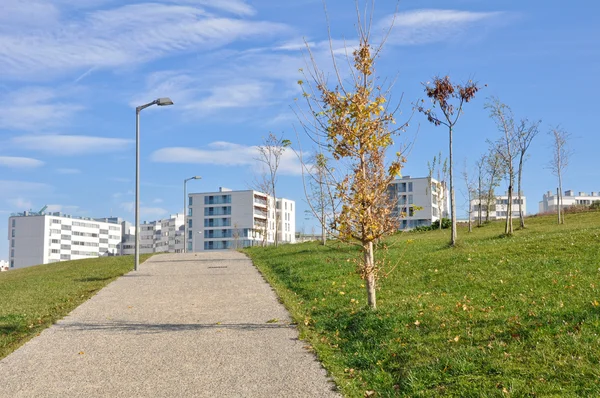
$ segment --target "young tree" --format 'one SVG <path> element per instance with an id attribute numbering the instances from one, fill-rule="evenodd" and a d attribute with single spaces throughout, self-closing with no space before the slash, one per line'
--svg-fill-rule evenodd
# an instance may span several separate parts
<path id="1" fill-rule="evenodd" d="M 471 233 L 472 231 L 472 208 L 471 203 L 476 194 L 477 191 L 474 183 L 470 177 L 468 172 L 466 160 L 465 161 L 464 167 L 461 173 L 466 187 L 466 194 L 468 206 L 468 232 Z"/>
<path id="2" fill-rule="evenodd" d="M 490 214 L 492 210 L 495 210 L 495 200 L 496 202 L 495 190 L 499 185 L 498 181 L 502 176 L 501 159 L 493 148 L 490 148 L 490 151 L 487 157 L 486 168 L 486 173 L 488 176 L 486 187 L 487 187 L 485 196 L 486 202 L 486 222 L 490 222 Z"/>
<path id="3" fill-rule="evenodd" d="M 491 143 L 493 149 L 500 159 L 504 173 L 507 177 L 508 182 L 507 203 L 507 211 L 505 227 L 505 234 L 510 236 L 513 232 L 512 214 L 513 192 L 515 173 L 514 162 L 517 155 L 517 135 L 512 112 L 509 106 L 501 102 L 498 98 L 492 97 L 490 101 L 485 106 L 490 112 L 490 116 L 495 122 L 498 128 L 501 133 L 501 137 L 495 142 Z"/>
<path id="4" fill-rule="evenodd" d="M 323 153 L 317 153 L 311 160 L 310 164 L 305 164 L 302 160 L 302 155 L 299 154 L 300 159 L 303 166 L 303 173 L 305 178 L 303 178 L 305 194 L 310 210 L 307 210 L 312 216 L 318 220 L 321 227 L 321 244 L 326 245 L 330 222 L 337 208 L 337 204 L 331 183 L 330 172 L 328 168 L 328 160 Z M 305 182 L 308 178 L 308 184 Z"/>
<path id="5" fill-rule="evenodd" d="M 552 157 L 548 166 L 552 172 L 558 179 L 558 190 L 559 194 L 558 199 L 558 220 L 559 224 L 564 224 L 563 200 L 562 177 L 564 171 L 568 165 L 571 152 L 568 144 L 572 135 L 559 126 L 556 127 L 551 129 L 549 134 L 552 138 Z"/>
<path id="6" fill-rule="evenodd" d="M 530 122 L 526 119 L 522 119 L 519 125 L 516 133 L 516 137 L 519 161 L 518 162 L 517 180 L 518 192 L 520 227 L 525 229 L 525 224 L 523 211 L 522 188 L 522 174 L 524 162 L 526 158 L 526 153 L 535 137 L 539 134 L 539 125 L 541 121 Z"/>
<path id="7" fill-rule="evenodd" d="M 445 78 L 434 77 L 432 85 L 426 84 L 425 89 L 426 95 L 432 100 L 432 108 L 427 109 L 422 106 L 417 106 L 417 110 L 425 114 L 430 122 L 437 126 L 442 125 L 448 127 L 449 137 L 449 179 L 451 222 L 451 246 L 455 246 L 457 238 L 456 223 L 456 211 L 455 196 L 453 180 L 453 133 L 455 126 L 463 112 L 463 105 L 473 99 L 479 88 L 475 82 L 469 81 L 466 85 L 453 84 L 448 76 L 443 77 Z M 442 113 L 443 117 L 437 115 L 434 110 L 437 105 Z"/>
<path id="8" fill-rule="evenodd" d="M 440 151 L 439 156 L 434 156 L 432 163 L 428 162 L 428 168 L 429 172 L 428 177 L 429 185 L 429 189 L 433 190 L 433 185 L 432 178 L 435 172 L 437 175 L 437 183 L 435 183 L 435 188 L 437 195 L 439 215 L 439 230 L 441 230 L 443 226 L 443 214 L 444 202 L 446 199 L 445 191 L 447 174 L 448 174 L 448 159 L 446 158 L 442 159 L 442 154 Z"/>
<path id="9" fill-rule="evenodd" d="M 352 59 L 348 59 L 351 69 L 349 80 L 342 77 L 336 63 L 333 48 L 331 52 L 337 79 L 336 86 L 331 88 L 308 47 L 312 79 L 299 82 L 313 118 L 308 126 L 301 120 L 306 131 L 316 143 L 324 142 L 322 147 L 327 150 L 338 167 L 337 173 L 340 177 L 333 181 L 335 188 L 335 198 L 341 202 L 341 207 L 333 216 L 331 226 L 338 234 L 340 240 L 359 245 L 362 253 L 358 266 L 359 273 L 365 281 L 368 303 L 371 308 L 376 308 L 376 282 L 381 263 L 375 260 L 374 242 L 398 229 L 398 221 L 393 215 L 394 202 L 389 199 L 388 186 L 399 173 L 405 160 L 399 151 L 387 166 L 385 156 L 388 148 L 393 145 L 393 139 L 406 125 L 393 129 L 394 111 L 388 111 L 386 97 L 390 94 L 375 83 L 374 72 L 375 61 L 383 45 L 373 47 L 370 42 L 370 18 L 363 24 L 357 3 L 358 24 L 358 44 L 352 53 Z"/>
<path id="10" fill-rule="evenodd" d="M 476 162 L 477 174 L 477 187 L 475 196 L 477 201 L 477 208 L 478 212 L 477 216 L 478 220 L 478 227 L 482 227 L 482 204 L 485 197 L 484 182 L 486 178 L 486 165 L 488 160 L 487 155 L 483 154 Z"/>
<path id="11" fill-rule="evenodd" d="M 283 138 L 283 135 L 279 137 L 270 132 L 267 138 L 265 138 L 262 144 L 257 147 L 259 156 L 255 159 L 262 163 L 264 167 L 261 181 L 257 185 L 267 189 L 263 192 L 271 196 L 273 201 L 273 206 L 275 217 L 275 232 L 274 241 L 276 247 L 278 245 L 279 219 L 277 209 L 276 184 L 277 184 L 277 174 L 282 157 L 286 149 L 291 146 L 291 141 Z"/>

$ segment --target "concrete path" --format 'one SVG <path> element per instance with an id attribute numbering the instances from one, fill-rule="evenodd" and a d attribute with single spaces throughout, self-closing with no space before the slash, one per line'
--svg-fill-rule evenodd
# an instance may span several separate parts
<path id="1" fill-rule="evenodd" d="M 0 362 L 0 397 L 340 397 L 321 366 L 298 338 L 297 329 L 289 325 L 290 317 L 269 286 L 244 255 L 234 252 L 156 255 L 141 265 L 139 271 L 129 273 L 109 285 L 62 320 Z"/>

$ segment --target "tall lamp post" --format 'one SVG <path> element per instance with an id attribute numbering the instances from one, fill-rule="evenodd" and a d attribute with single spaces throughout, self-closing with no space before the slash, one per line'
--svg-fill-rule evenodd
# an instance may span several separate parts
<path id="1" fill-rule="evenodd" d="M 165 97 L 163 98 L 159 98 L 149 103 L 136 107 L 136 157 L 135 200 L 135 257 L 134 270 L 137 271 L 139 266 L 139 248 L 140 236 L 139 213 L 139 175 L 140 153 L 140 145 L 139 147 L 140 135 L 139 128 L 140 112 L 146 108 L 153 105 L 164 106 L 173 105 L 173 101 L 169 98 Z"/>
<path id="2" fill-rule="evenodd" d="M 187 215 L 186 208 L 187 210 L 187 200 L 186 185 L 188 181 L 193 180 L 197 180 L 203 178 L 200 176 L 196 176 L 185 179 L 183 184 L 184 188 L 184 205 L 183 209 L 184 221 L 184 242 L 183 253 L 187 252 Z"/>

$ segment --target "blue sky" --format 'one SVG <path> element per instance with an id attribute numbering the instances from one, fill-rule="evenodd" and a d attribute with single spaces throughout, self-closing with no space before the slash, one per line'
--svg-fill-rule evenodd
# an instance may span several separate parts
<path id="1" fill-rule="evenodd" d="M 215 191 L 221 186 L 247 190 L 258 172 L 253 148 L 271 131 L 298 143 L 294 128 L 299 124 L 291 108 L 299 94 L 299 68 L 306 67 L 302 40 L 309 42 L 320 65 L 329 71 L 326 21 L 321 0 L 218 0 L 158 0 L 154 2 L 110 0 L 3 0 L 0 15 L 0 168 L 0 259 L 7 259 L 7 219 L 10 213 L 50 205 L 50 210 L 88 217 L 118 216 L 133 221 L 135 142 L 135 107 L 166 95 L 174 100 L 175 106 L 147 108 L 141 114 L 141 220 L 154 220 L 182 210 L 183 179 L 200 174 L 203 180 L 188 182 L 188 192 Z M 449 75 L 458 82 L 472 79 L 487 85 L 467 107 L 455 133 L 456 170 L 472 165 L 498 133 L 483 107 L 487 97 L 496 96 L 511 107 L 517 118 L 541 119 L 542 134 L 535 140 L 524 173 L 524 191 L 529 200 L 528 212 L 536 212 L 543 193 L 556 187 L 555 177 L 546 168 L 550 154 L 549 127 L 560 124 L 573 135 L 571 163 L 564 177 L 564 190 L 600 191 L 600 170 L 594 166 L 600 142 L 596 119 L 599 105 L 594 78 L 600 68 L 600 27 L 596 20 L 600 7 L 596 2 L 518 1 L 401 1 L 395 27 L 377 65 L 377 75 L 395 81 L 392 101 L 404 98 L 400 108 L 404 116 L 410 115 L 413 102 L 424 97 L 421 83 L 436 75 Z M 447 157 L 447 131 L 428 124 L 423 115 L 414 115 L 409 129 L 397 142 L 416 140 L 403 173 L 414 177 L 427 175 L 427 161 L 440 151 Z M 336 50 L 355 42 L 355 10 L 352 1 L 329 1 L 327 6 Z M 297 160 L 289 153 L 282 166 L 278 195 L 298 201 L 297 226 L 309 230 L 314 223 L 304 219 L 303 193 Z M 375 5 L 374 35 L 379 38 L 397 2 L 381 0 Z M 464 203 L 457 181 L 459 207 Z"/>

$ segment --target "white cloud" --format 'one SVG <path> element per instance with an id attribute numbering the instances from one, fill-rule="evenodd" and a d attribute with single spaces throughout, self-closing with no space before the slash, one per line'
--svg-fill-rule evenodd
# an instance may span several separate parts
<path id="1" fill-rule="evenodd" d="M 79 174 L 82 172 L 78 169 L 70 168 L 60 168 L 56 170 L 57 173 L 62 174 Z"/>
<path id="2" fill-rule="evenodd" d="M 23 157 L 0 156 L 0 166 L 4 166 L 12 168 L 33 168 L 43 166 L 44 162 L 36 159 Z"/>
<path id="3" fill-rule="evenodd" d="M 188 103 L 185 107 L 186 110 L 192 110 L 203 113 L 209 113 L 216 110 L 232 108 L 252 107 L 265 105 L 267 100 L 268 94 L 272 88 L 268 82 L 251 81 L 245 83 L 222 85 L 212 88 L 209 96 L 198 101 Z"/>
<path id="4" fill-rule="evenodd" d="M 0 180 L 0 191 L 5 198 L 18 197 L 25 195 L 31 196 L 34 195 L 43 195 L 47 193 L 52 190 L 52 186 L 44 183 L 30 182 L 10 180 Z"/>
<path id="5" fill-rule="evenodd" d="M 239 15 L 254 15 L 255 11 L 252 7 L 243 0 L 217 0 L 219 1 L 211 0 L 169 0 L 176 3 L 186 4 L 200 5 L 222 10 L 228 12 Z"/>
<path id="6" fill-rule="evenodd" d="M 505 14 L 501 12 L 477 12 L 453 10 L 429 9 L 421 9 L 396 14 L 396 18 L 388 41 L 390 44 L 405 45 L 418 45 L 451 40 L 458 36 L 468 28 L 479 22 L 486 20 L 494 19 Z M 378 23 L 378 27 L 383 30 L 388 29 L 392 21 L 393 16 L 389 16 Z"/>
<path id="7" fill-rule="evenodd" d="M 8 199 L 7 202 L 9 204 L 14 208 L 20 210 L 27 211 L 31 209 L 32 209 L 33 205 L 31 200 L 26 199 L 19 197 L 18 198 Z"/>
<path id="8" fill-rule="evenodd" d="M 261 170 L 261 164 L 256 160 L 259 155 L 258 150 L 256 146 L 246 146 L 238 144 L 226 142 L 214 142 L 209 144 L 207 149 L 200 149 L 179 147 L 163 148 L 154 152 L 151 156 L 152 161 L 163 163 L 185 163 L 208 164 L 227 166 L 249 166 L 256 170 Z M 287 175 L 297 175 L 301 174 L 301 165 L 297 157 L 292 150 L 287 149 L 283 154 L 279 168 L 279 173 Z"/>
<path id="9" fill-rule="evenodd" d="M 101 137 L 73 135 L 66 135 L 50 134 L 48 135 L 28 135 L 16 137 L 11 140 L 12 143 L 26 149 L 50 153 L 58 156 L 81 155 L 85 155 L 95 153 L 102 153 L 119 151 L 127 149 L 134 140 L 125 139 Z"/>
<path id="10" fill-rule="evenodd" d="M 45 211 L 46 213 L 57 212 L 69 213 L 70 212 L 76 212 L 80 209 L 79 206 L 71 205 L 50 204 L 46 206 L 48 207 Z"/>
<path id="11" fill-rule="evenodd" d="M 184 53 L 194 50 L 216 48 L 241 39 L 279 34 L 287 30 L 287 26 L 279 23 L 218 17 L 191 5 L 140 3 L 113 8 L 86 12 L 80 20 L 62 21 L 52 29 L 27 30 L 0 28 L 0 68 L 6 76 L 20 77 L 33 76 L 38 77 L 67 72 L 71 69 L 107 68 L 133 65 L 160 58 L 167 55 Z M 253 10 L 243 2 L 229 0 L 216 7 L 248 15 Z M 18 2 L 21 11 L 27 8 L 26 2 Z M 203 4 L 209 1 L 196 1 Z"/>
<path id="12" fill-rule="evenodd" d="M 55 90 L 42 87 L 27 87 L 12 92 L 4 93 L 4 104 L 0 109 L 0 129 L 34 130 L 39 131 L 57 126 L 70 119 L 73 114 L 84 108 L 80 105 L 62 101 L 65 92 L 59 94 L 59 90 Z"/>
<path id="13" fill-rule="evenodd" d="M 155 207 L 140 206 L 140 217 L 145 217 L 153 219 L 157 219 L 165 215 L 169 215 L 169 212 L 163 208 Z M 135 207 L 135 202 L 124 202 L 120 204 L 121 208 L 130 213 L 134 213 Z"/>

